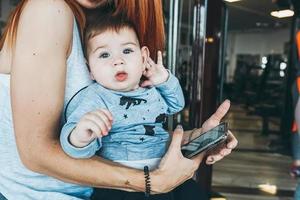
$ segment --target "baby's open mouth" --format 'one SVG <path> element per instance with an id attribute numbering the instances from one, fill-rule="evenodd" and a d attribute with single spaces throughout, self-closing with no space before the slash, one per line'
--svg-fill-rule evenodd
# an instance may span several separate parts
<path id="1" fill-rule="evenodd" d="M 115 76 L 116 80 L 119 81 L 123 81 L 127 79 L 128 75 L 126 72 L 117 72 L 117 74 Z"/>

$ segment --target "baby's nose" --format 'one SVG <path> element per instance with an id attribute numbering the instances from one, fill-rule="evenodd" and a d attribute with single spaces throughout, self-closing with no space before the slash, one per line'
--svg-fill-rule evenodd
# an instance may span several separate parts
<path id="1" fill-rule="evenodd" d="M 123 65 L 124 64 L 124 60 L 121 58 L 117 58 L 116 60 L 115 58 L 113 65 L 115 66 L 119 65 Z"/>

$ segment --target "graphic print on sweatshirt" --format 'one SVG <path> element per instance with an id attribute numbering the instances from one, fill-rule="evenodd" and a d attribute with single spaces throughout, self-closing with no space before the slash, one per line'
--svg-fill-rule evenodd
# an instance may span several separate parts
<path id="1" fill-rule="evenodd" d="M 126 105 L 126 110 L 130 108 L 130 106 L 133 106 L 140 105 L 142 102 L 147 103 L 147 100 L 138 98 L 135 98 L 123 96 L 120 99 L 120 104 L 118 105 L 124 106 L 122 105 Z"/>
<path id="2" fill-rule="evenodd" d="M 156 117 L 155 123 L 162 123 L 162 124 L 166 123 L 167 119 L 167 117 L 165 113 L 164 113 L 160 114 L 160 115 Z"/>
<path id="3" fill-rule="evenodd" d="M 155 132 L 154 130 L 155 126 L 149 125 L 143 125 L 145 129 L 145 135 L 154 136 Z M 155 123 L 162 123 L 162 124 L 166 123 L 167 119 L 166 114 L 162 113 L 163 114 L 158 115 L 155 120 Z"/>

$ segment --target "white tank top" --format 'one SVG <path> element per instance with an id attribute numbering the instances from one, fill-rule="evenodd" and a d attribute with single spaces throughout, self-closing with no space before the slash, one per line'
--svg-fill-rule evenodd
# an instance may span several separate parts
<path id="1" fill-rule="evenodd" d="M 89 199 L 92 192 L 92 188 L 66 183 L 50 177 L 30 171 L 21 162 L 18 154 L 13 130 L 11 106 L 10 95 L 10 75 L 0 74 L 0 192 L 9 200 L 68 200 Z M 71 53 L 67 60 L 67 69 L 66 90 L 64 104 L 64 106 L 77 91 L 91 83 L 89 77 L 89 73 L 86 66 L 84 57 L 78 28 L 75 20 L 74 19 L 73 34 L 73 40 Z"/>

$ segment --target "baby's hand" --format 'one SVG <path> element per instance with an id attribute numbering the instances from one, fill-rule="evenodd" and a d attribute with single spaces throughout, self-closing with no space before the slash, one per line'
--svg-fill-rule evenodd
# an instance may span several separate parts
<path id="1" fill-rule="evenodd" d="M 158 51 L 157 56 L 157 65 L 150 57 L 147 59 L 147 63 L 145 72 L 143 74 L 147 79 L 140 85 L 143 87 L 151 86 L 160 84 L 166 81 L 167 81 L 169 74 L 168 72 L 163 65 L 162 59 L 162 55 L 161 51 Z"/>
<path id="2" fill-rule="evenodd" d="M 78 147 L 82 147 L 86 146 L 96 138 L 98 137 L 99 138 L 107 135 L 112 126 L 113 117 L 109 111 L 105 109 L 101 109 L 94 111 L 86 114 L 82 117 L 73 131 L 71 132 L 70 137 L 70 142 L 73 146 Z"/>

